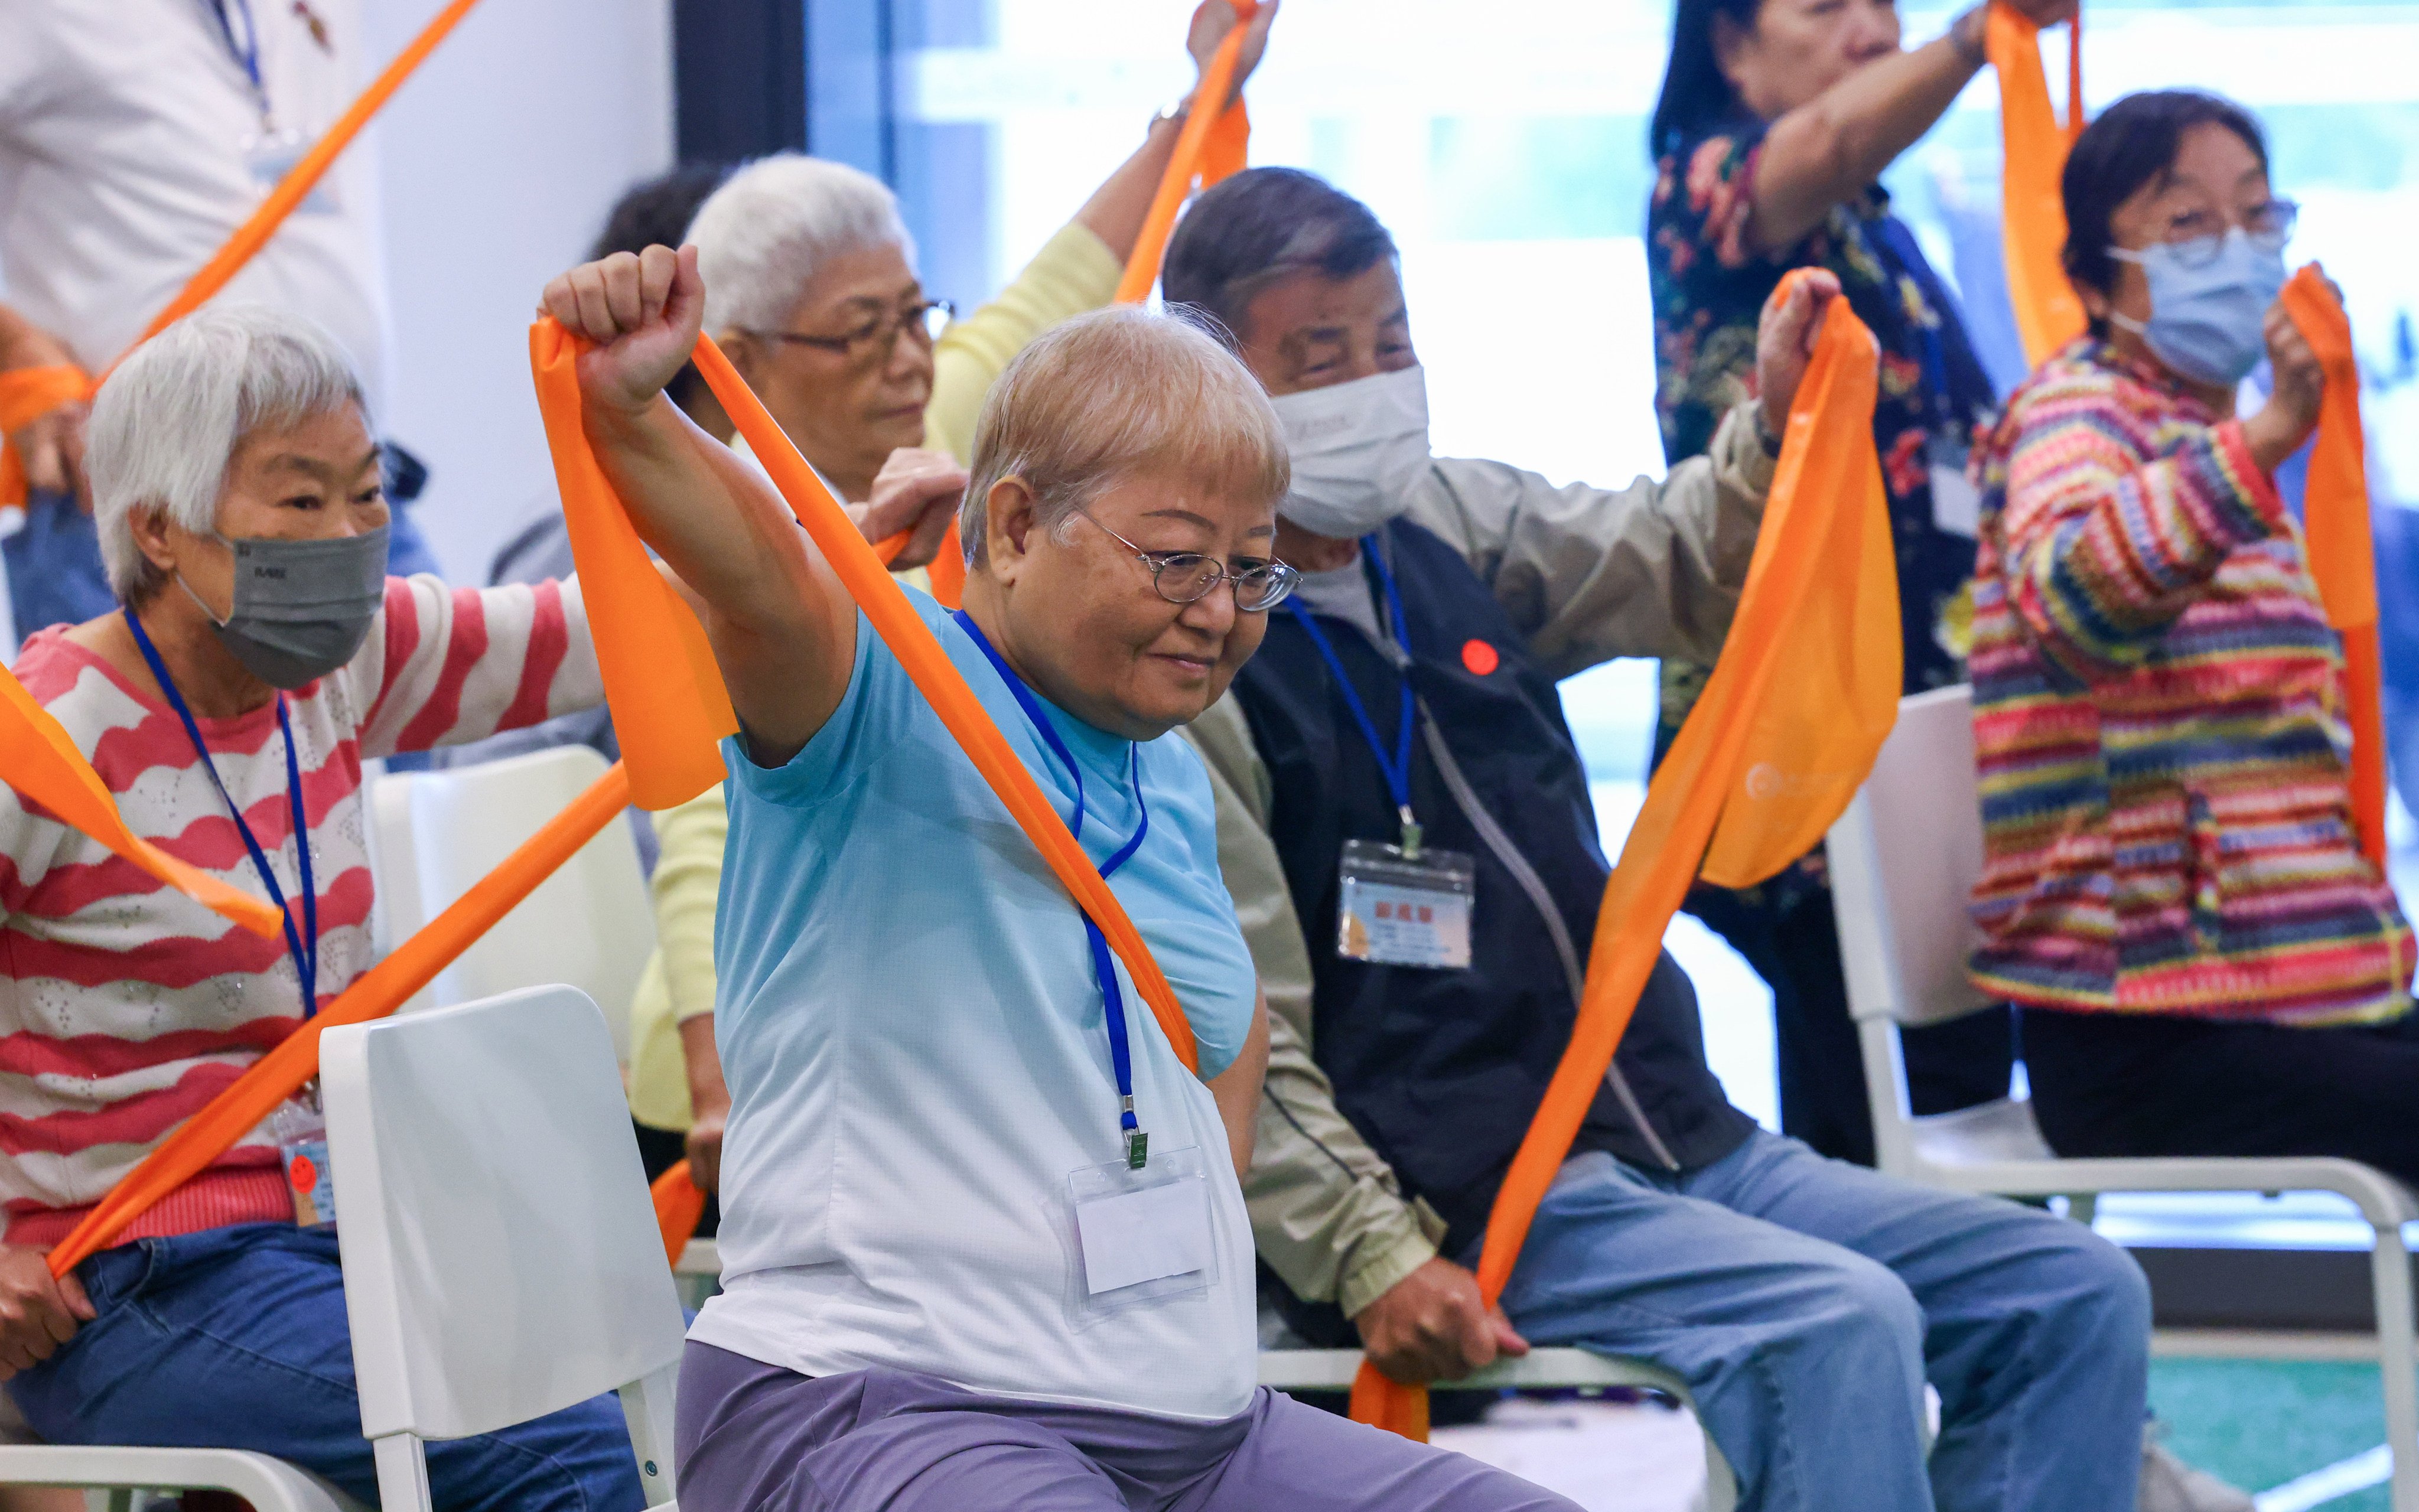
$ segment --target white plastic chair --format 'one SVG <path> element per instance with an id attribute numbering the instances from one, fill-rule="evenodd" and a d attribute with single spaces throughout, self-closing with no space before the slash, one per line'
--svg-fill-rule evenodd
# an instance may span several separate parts
<path id="1" fill-rule="evenodd" d="M 1851 1012 L 1857 1021 L 1880 1169 L 1889 1174 L 1951 1190 L 2018 1196 L 2065 1196 L 2087 1222 L 2093 1196 L 2105 1192 L 2325 1191 L 2350 1197 L 2374 1230 L 2372 1263 L 2395 1512 L 2419 1512 L 2419 1375 L 2414 1375 L 2412 1281 L 2402 1225 L 2419 1216 L 2419 1196 L 2381 1171 L 2350 1160 L 2319 1158 L 2059 1159 L 2045 1144 L 2027 1101 L 2010 1098 L 1936 1117 L 1911 1116 L 1900 1043 L 1901 1028 L 1950 1021 L 1991 1004 L 1967 980 L 1966 962 L 1980 934 L 1966 907 L 1983 856 L 1968 688 L 1961 686 L 1908 697 L 1863 789 L 1827 836 L 1827 854 Z"/>
<path id="2" fill-rule="evenodd" d="M 457 769 L 381 776 L 371 782 L 368 802 L 381 950 L 408 937 L 480 879 L 606 770 L 604 759 L 587 747 L 566 746 Z M 558 982 L 578 988 L 607 1008 L 618 1059 L 627 1059 L 627 1006 L 655 942 L 654 918 L 635 840 L 626 820 L 616 820 L 602 831 L 406 1006 L 408 1011 L 469 1001 L 527 987 Z"/>
<path id="3" fill-rule="evenodd" d="M 374 1444 L 382 1506 L 399 1512 L 431 1506 L 423 1441 L 488 1433 L 618 1389 L 651 1505 L 672 1501 L 672 1394 L 685 1324 L 655 1221 L 607 1027 L 596 1006 L 575 988 L 552 986 L 326 1032 L 321 1044 L 322 1080 L 363 1435 Z"/>
<path id="4" fill-rule="evenodd" d="M 87 1504 L 112 1512 L 132 1512 L 142 1495 L 205 1489 L 225 1490 L 239 1495 L 258 1512 L 367 1512 L 362 1506 L 331 1485 L 290 1464 L 261 1454 L 216 1449 L 0 1444 L 0 1485 L 87 1489 Z"/>

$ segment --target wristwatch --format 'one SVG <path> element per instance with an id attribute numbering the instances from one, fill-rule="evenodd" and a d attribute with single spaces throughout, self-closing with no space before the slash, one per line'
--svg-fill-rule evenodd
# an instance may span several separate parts
<path id="1" fill-rule="evenodd" d="M 1192 93 L 1188 91 L 1175 97 L 1156 110 L 1147 127 L 1147 134 L 1164 122 L 1181 123 L 1189 117 L 1193 100 Z"/>

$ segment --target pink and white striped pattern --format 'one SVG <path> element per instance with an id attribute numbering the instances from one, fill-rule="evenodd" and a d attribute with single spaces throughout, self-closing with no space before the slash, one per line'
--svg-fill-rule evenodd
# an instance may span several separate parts
<path id="1" fill-rule="evenodd" d="M 9 1244 L 53 1244 L 138 1160 L 300 1022 L 300 982 L 284 944 L 241 931 L 0 787 L 0 1192 Z M 597 703 L 603 694 L 576 583 L 450 590 L 426 577 L 390 579 L 379 621 L 351 664 L 289 696 L 318 900 L 320 1001 L 330 1000 L 370 964 L 372 891 L 361 789 L 363 759 L 471 740 Z M 134 832 L 242 889 L 263 890 L 238 832 L 173 709 L 141 692 L 103 660 L 52 628 L 28 640 L 15 671 L 92 762 Z M 281 736 L 271 705 L 236 718 L 199 720 L 219 771 L 291 898 L 299 881 Z M 128 1232 L 128 1239 L 291 1215 L 272 1137 L 264 1126 Z"/>

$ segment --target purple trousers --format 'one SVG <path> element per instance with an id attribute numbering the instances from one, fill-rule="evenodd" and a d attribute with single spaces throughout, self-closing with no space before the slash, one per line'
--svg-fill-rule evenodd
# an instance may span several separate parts
<path id="1" fill-rule="evenodd" d="M 722 1512 L 1579 1512 L 1569 1501 L 1475 1460 L 1347 1421 L 1263 1388 L 1244 1412 L 1223 1422 L 1196 1423 L 1092 1407 L 984 1396 L 929 1376 L 877 1368 L 816 1380 L 693 1341 L 686 1347 L 679 1386 L 675 1456 L 680 1504 Z"/>

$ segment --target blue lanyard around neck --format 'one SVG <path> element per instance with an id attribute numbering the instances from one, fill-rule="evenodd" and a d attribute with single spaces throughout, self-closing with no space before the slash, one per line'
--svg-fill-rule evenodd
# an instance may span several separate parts
<path id="1" fill-rule="evenodd" d="M 1130 1037 L 1122 994 L 1105 935 L 1088 913 L 1079 909 L 1086 933 L 1093 970 L 1102 996 L 1114 1073 L 1120 1101 L 1120 1128 L 1126 1138 L 1128 1165 L 1138 1170 L 1147 1163 L 1148 1139 L 1141 1132 L 1134 1107 Z M 1075 789 L 1074 810 L 1068 826 L 1079 842 L 1086 815 L 1084 772 L 1028 687 L 1000 655 L 970 615 L 959 609 L 952 615 L 991 662 L 1050 751 L 1070 773 Z M 1097 868 L 1104 883 L 1134 856 L 1148 831 L 1148 815 L 1139 780 L 1139 747 L 1130 744 L 1130 782 L 1141 821 L 1131 839 Z"/>
<path id="2" fill-rule="evenodd" d="M 277 694 L 276 714 L 285 747 L 290 813 L 301 888 L 302 920 L 300 930 L 265 852 L 217 770 L 196 722 L 139 618 L 129 609 L 122 611 L 138 646 L 169 703 L 182 722 L 201 764 L 225 803 L 272 904 L 283 914 L 285 938 L 298 972 L 305 1020 L 316 1014 L 318 951 L 316 898 L 305 810 L 297 750 L 284 693 Z"/>
<path id="3" fill-rule="evenodd" d="M 208 0 L 227 49 L 248 78 L 259 108 L 265 118 L 269 113 L 267 93 L 260 60 L 260 43 L 256 19 L 249 0 Z M 242 13 L 244 40 L 240 46 L 237 41 L 234 22 L 229 10 L 230 3 Z"/>
<path id="4" fill-rule="evenodd" d="M 1398 812 L 1402 828 L 1402 846 L 1407 856 L 1417 856 L 1421 841 L 1421 827 L 1415 820 L 1410 799 L 1410 773 L 1415 717 L 1415 695 L 1406 670 L 1400 679 L 1398 727 L 1393 753 L 1388 752 L 1371 717 L 1331 641 L 1297 596 L 1286 605 L 1308 635 L 1332 673 L 1340 693 L 1378 763 Z M 1407 657 L 1410 653 L 1406 623 L 1398 592 L 1373 533 L 1360 539 L 1362 553 L 1376 570 L 1394 642 Z"/>

